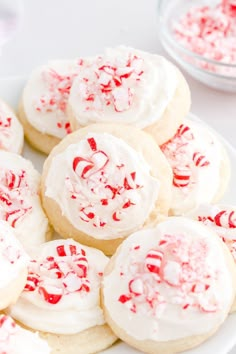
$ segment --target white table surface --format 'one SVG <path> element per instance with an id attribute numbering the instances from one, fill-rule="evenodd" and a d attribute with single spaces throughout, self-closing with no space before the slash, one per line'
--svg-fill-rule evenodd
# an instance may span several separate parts
<path id="1" fill-rule="evenodd" d="M 69 58 L 77 57 L 81 55 L 91 55 L 99 53 L 107 46 L 112 46 L 124 44 L 155 53 L 165 54 L 158 39 L 156 17 L 156 0 L 42 0 L 38 1 L 22 0 L 24 7 L 24 16 L 19 30 L 13 39 L 4 46 L 0 58 L 0 80 L 12 76 L 27 76 L 34 67 L 43 63 L 50 59 Z M 208 88 L 186 75 L 192 94 L 192 111 L 222 134 L 236 148 L 236 94 L 224 93 Z M 230 354 L 236 354 L 236 349 Z"/>

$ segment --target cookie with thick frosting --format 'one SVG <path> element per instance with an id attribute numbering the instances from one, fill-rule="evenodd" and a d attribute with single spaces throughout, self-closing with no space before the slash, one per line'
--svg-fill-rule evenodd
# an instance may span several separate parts
<path id="1" fill-rule="evenodd" d="M 185 120 L 179 127 L 174 137 L 159 147 L 166 157 L 172 168 L 173 173 L 172 194 L 172 202 L 170 211 L 172 215 L 182 215 L 188 211 L 195 208 L 201 204 L 206 203 L 213 203 L 218 201 L 223 195 L 228 185 L 230 176 L 230 162 L 227 154 L 221 142 L 216 135 L 201 123 L 189 120 Z"/>
<path id="2" fill-rule="evenodd" d="M 40 338 L 37 333 L 32 333 L 32 332 L 21 327 L 9 316 L 4 315 L 0 315 L 0 352 L 8 354 L 50 354 L 51 351 L 46 341 Z"/>
<path id="3" fill-rule="evenodd" d="M 24 250 L 23 247 L 17 238 L 16 231 L 4 221 L 0 220 L 0 311 L 16 301 L 19 296 L 25 285 L 26 280 L 27 276 L 27 268 L 29 261 L 29 257 Z"/>
<path id="4" fill-rule="evenodd" d="M 111 345 L 117 339 L 105 322 L 102 309 L 100 305 L 100 287 L 104 269 L 108 261 L 108 259 L 101 251 L 81 245 L 71 239 L 65 240 L 56 240 L 48 242 L 40 246 L 35 253 L 30 263 L 27 281 L 23 292 L 15 305 L 11 306 L 8 311 L 13 318 L 29 328 L 35 330 L 40 331 L 40 336 L 46 339 L 52 349 L 52 353 L 66 353 L 71 354 L 78 353 L 89 354 L 101 351 Z"/>
<path id="5" fill-rule="evenodd" d="M 170 206 L 172 173 L 170 167 L 153 138 L 141 130 L 130 126 L 106 124 L 95 124 L 78 130 L 71 134 L 56 147 L 49 156 L 44 165 L 42 177 L 42 199 L 44 208 L 52 225 L 58 233 L 64 237 L 71 237 L 87 245 L 99 248 L 107 254 L 112 254 L 120 243 L 132 232 L 156 223 L 167 214 Z"/>
<path id="6" fill-rule="evenodd" d="M 24 127 L 26 138 L 32 146 L 41 151 L 48 154 L 55 145 L 65 136 L 72 131 L 66 114 L 67 102 L 71 86 L 74 79 L 78 73 L 81 64 L 81 60 L 59 60 L 57 61 L 52 61 L 42 66 L 35 69 L 32 73 L 24 89 L 21 99 L 19 109 L 19 117 Z"/>
<path id="7" fill-rule="evenodd" d="M 68 115 L 74 130 L 94 123 L 114 123 L 129 124 L 144 129 L 152 135 L 160 145 L 173 136 L 176 130 L 189 110 L 190 104 L 190 94 L 188 86 L 184 78 L 177 68 L 163 57 L 131 48 L 130 47 L 119 47 L 107 49 L 104 54 L 91 58 L 87 58 L 78 75 L 74 81 L 70 93 L 68 103 Z"/>
<path id="8" fill-rule="evenodd" d="M 46 241 L 47 238 L 51 233 L 48 220 L 42 208 L 39 194 L 40 186 L 40 175 L 31 162 L 19 155 L 4 151 L 0 151 L 0 219 L 5 221 L 17 231 L 17 236 L 20 241 L 28 252 L 33 248 Z"/>
<path id="9" fill-rule="evenodd" d="M 18 119 L 13 111 L 4 101 L 0 100 L 0 149 L 5 150 L 11 152 L 20 154 L 22 151 L 24 140 L 24 135 L 23 128 Z"/>
<path id="10" fill-rule="evenodd" d="M 228 249 L 215 233 L 198 222 L 182 217 L 171 217 L 154 228 L 140 231 L 133 234 L 123 242 L 111 259 L 104 272 L 102 291 L 105 316 L 107 322 L 117 336 L 129 344 L 146 353 L 153 353 L 157 354 L 182 352 L 199 345 L 215 333 L 226 318 L 234 301 L 236 280 L 235 265 Z"/>

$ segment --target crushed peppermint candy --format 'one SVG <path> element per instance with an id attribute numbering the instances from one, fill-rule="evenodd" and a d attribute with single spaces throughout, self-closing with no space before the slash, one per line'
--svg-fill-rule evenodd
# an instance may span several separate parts
<path id="1" fill-rule="evenodd" d="M 175 36 L 179 43 L 189 50 L 205 58 L 222 63 L 231 64 L 236 64 L 236 4 L 235 0 L 222 0 L 220 4 L 209 6 L 193 7 L 173 24 L 173 28 Z M 202 61 L 197 63 L 204 68 L 211 71 L 224 70 L 210 63 Z M 231 70 L 228 74 L 236 73 Z M 224 72 L 225 75 L 228 72 Z"/>
<path id="2" fill-rule="evenodd" d="M 30 261 L 27 280 L 24 291 L 29 292 L 37 292 L 43 300 L 50 304 L 54 305 L 58 303 L 62 300 L 63 296 L 67 296 L 73 293 L 85 294 L 91 292 L 91 286 L 90 281 L 88 278 L 88 272 L 89 266 L 86 251 L 78 245 L 61 243 L 63 244 L 56 246 L 56 255 L 45 257 L 42 259 Z M 99 273 L 97 277 L 101 277 Z"/>
<path id="3" fill-rule="evenodd" d="M 204 239 L 192 240 L 188 238 L 186 234 L 165 234 L 160 239 L 156 247 L 149 250 L 146 255 L 138 260 L 136 256 L 133 256 L 133 252 L 137 253 L 142 245 L 137 245 L 130 250 L 130 259 L 129 264 L 125 266 L 120 265 L 120 277 L 127 277 L 127 292 L 119 294 L 117 300 L 129 309 L 132 313 L 146 313 L 157 318 L 163 313 L 168 305 L 173 305 L 180 306 L 183 311 L 194 307 L 197 311 L 209 313 L 217 311 L 220 307 L 219 301 L 214 291 L 211 291 L 212 282 L 216 280 L 219 274 L 219 270 L 209 266 L 207 259 L 209 252 L 209 246 Z"/>
<path id="4" fill-rule="evenodd" d="M 95 61 L 88 66 L 78 78 L 80 82 L 79 89 L 79 94 L 82 98 L 85 105 L 85 111 L 95 111 L 102 112 L 107 105 L 119 113 L 129 110 L 135 98 L 135 91 L 134 87 L 138 87 L 143 75 L 143 59 L 137 56 L 138 55 L 129 54 L 128 58 L 120 60 L 116 59 L 112 61 L 110 59 L 109 61 L 102 57 L 97 57 Z"/>
<path id="5" fill-rule="evenodd" d="M 210 205 L 206 209 L 199 207 L 199 209 L 192 212 L 188 215 L 201 222 L 208 227 L 211 227 L 219 236 L 228 247 L 236 263 L 236 211 L 234 207 L 228 206 L 215 206 Z"/>
<path id="6" fill-rule="evenodd" d="M 11 317 L 5 315 L 1 315 L 0 318 L 0 349 L 2 354 L 7 354 L 7 350 L 6 352 L 2 351 L 4 347 L 10 339 L 10 337 L 14 335 L 17 331 L 16 323 L 14 321 Z"/>
<path id="7" fill-rule="evenodd" d="M 0 168 L 0 219 L 8 222 L 12 227 L 16 227 L 17 225 L 24 217 L 26 215 L 32 211 L 32 205 L 26 197 L 32 195 L 33 192 L 31 191 L 27 182 L 27 174 L 25 170 L 16 171 L 3 169 Z"/>
<path id="8" fill-rule="evenodd" d="M 90 223 L 95 228 L 104 228 L 108 222 L 117 223 L 124 219 L 125 213 L 129 209 L 136 205 L 136 198 L 133 192 L 141 189 L 144 187 L 137 182 L 138 178 L 136 171 L 128 171 L 124 163 L 113 166 L 113 175 L 117 176 L 112 184 L 111 177 L 107 172 L 107 167 L 113 163 L 109 156 L 109 152 L 100 150 L 94 137 L 86 139 L 91 153 L 85 156 L 77 156 L 73 158 L 72 168 L 74 172 L 74 181 L 68 177 L 66 179 L 66 186 L 71 200 L 78 204 L 78 216 L 80 220 L 86 223 Z M 78 178 L 91 196 L 97 196 L 93 202 L 86 197 L 81 187 L 78 189 Z M 100 213 L 96 210 L 101 210 Z M 106 213 L 103 212 L 107 209 Z"/>
<path id="9" fill-rule="evenodd" d="M 172 138 L 161 146 L 162 151 L 170 163 L 173 171 L 173 186 L 180 189 L 184 190 L 189 189 L 196 184 L 196 182 L 193 171 L 195 168 L 199 169 L 203 169 L 207 168 L 210 164 L 210 162 L 205 154 L 205 153 L 195 150 L 190 157 L 187 153 L 192 143 L 195 139 L 192 129 L 186 124 L 181 124 L 173 138 Z"/>
<path id="10" fill-rule="evenodd" d="M 66 116 L 66 109 L 71 87 L 74 79 L 78 74 L 80 66 L 83 65 L 83 61 L 81 59 L 78 63 L 78 68 L 75 68 L 75 72 L 69 74 L 63 75 L 54 69 L 50 68 L 42 72 L 42 79 L 46 87 L 46 93 L 40 97 L 36 98 L 34 104 L 35 110 L 40 113 L 53 113 L 56 119 L 56 123 L 57 127 L 64 130 L 66 135 L 67 134 L 71 133 L 71 127 L 69 122 Z"/>

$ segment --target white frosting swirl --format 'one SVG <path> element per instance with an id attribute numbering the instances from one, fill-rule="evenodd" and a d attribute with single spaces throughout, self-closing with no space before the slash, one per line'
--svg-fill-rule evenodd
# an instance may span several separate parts
<path id="1" fill-rule="evenodd" d="M 60 138 L 62 138 L 71 131 L 69 122 L 66 115 L 67 102 L 71 86 L 74 79 L 78 73 L 80 67 L 81 61 L 78 60 L 70 61 L 63 60 L 65 61 L 52 61 L 45 65 L 36 69 L 31 75 L 23 93 L 23 106 L 28 120 L 33 127 L 39 131 Z"/>
<path id="2" fill-rule="evenodd" d="M 24 329 L 17 325 L 11 317 L 4 315 L 0 315 L 0 353 L 5 354 L 50 354 L 51 352 L 47 342 L 39 337 L 37 333 L 30 332 L 29 330 Z"/>
<path id="3" fill-rule="evenodd" d="M 186 214 L 186 216 L 192 218 L 201 222 L 208 227 L 212 228 L 225 243 L 229 249 L 234 259 L 236 264 L 236 207 L 229 205 L 218 205 L 204 204 Z"/>
<path id="4" fill-rule="evenodd" d="M 118 48 L 108 49 L 104 55 L 88 59 L 80 71 L 72 86 L 68 102 L 79 125 L 85 126 L 91 123 L 107 122 L 131 124 L 141 128 L 147 127 L 157 121 L 162 115 L 175 94 L 178 83 L 176 71 L 174 67 L 164 58 L 160 56 L 124 47 L 116 47 Z"/>
<path id="5" fill-rule="evenodd" d="M 0 220 L 0 281 L 0 290 L 10 285 L 12 281 L 16 280 L 23 270 L 26 270 L 29 260 L 29 258 L 23 248 L 20 242 L 17 240 L 15 230 L 11 227 L 4 221 Z"/>
<path id="6" fill-rule="evenodd" d="M 94 326 L 104 324 L 103 312 L 100 306 L 100 283 L 104 268 L 109 260 L 101 251 L 81 245 L 71 239 L 48 242 L 40 246 L 36 255 L 29 268 L 29 273 L 25 289 L 18 300 L 16 304 L 10 307 L 10 314 L 16 319 L 28 326 L 35 329 L 52 333 L 63 334 L 74 334 Z"/>
<path id="7" fill-rule="evenodd" d="M 214 135 L 205 127 L 198 123 L 186 120 L 179 128 L 174 137 L 160 147 L 162 151 L 168 160 L 173 170 L 172 201 L 171 211 L 175 215 L 180 215 L 194 208 L 200 204 L 211 202 L 217 193 L 221 183 L 221 170 L 223 158 L 222 145 Z"/>
<path id="8" fill-rule="evenodd" d="M 39 245 L 45 241 L 45 236 L 48 226 L 48 221 L 42 209 L 39 194 L 40 175 L 34 168 L 31 162 L 18 155 L 4 151 L 0 151 L 0 220 L 6 220 L 17 232 L 18 238 L 24 246 L 27 251 L 30 251 L 31 247 Z"/>
<path id="9" fill-rule="evenodd" d="M 24 138 L 24 134 L 23 129 L 20 123 L 14 113 L 4 102 L 0 100 L 0 149 L 1 149 L 16 153 L 20 153 L 22 149 Z"/>
<path id="10" fill-rule="evenodd" d="M 60 207 L 63 215 L 78 229 L 98 239 L 112 239 L 124 236 L 142 226 L 154 207 L 158 194 L 160 181 L 150 175 L 150 168 L 142 156 L 122 140 L 106 133 L 90 133 L 87 137 L 67 147 L 65 151 L 53 157 L 46 179 L 46 196 L 55 200 Z"/>
<path id="11" fill-rule="evenodd" d="M 122 243 L 114 261 L 114 267 L 110 274 L 104 277 L 104 303 L 112 320 L 129 335 L 138 340 L 168 341 L 206 333 L 214 329 L 224 321 L 231 307 L 234 297 L 233 280 L 228 268 L 221 242 L 211 231 L 199 223 L 189 219 L 173 217 L 159 224 L 155 229 L 143 230 L 132 235 Z"/>

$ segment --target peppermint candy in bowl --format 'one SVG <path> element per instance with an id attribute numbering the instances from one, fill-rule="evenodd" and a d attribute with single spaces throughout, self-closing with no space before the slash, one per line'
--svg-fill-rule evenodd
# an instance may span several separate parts
<path id="1" fill-rule="evenodd" d="M 103 286 L 102 288 L 105 317 L 114 332 L 123 340 L 134 347 L 146 353 L 178 353 L 192 348 L 203 342 L 214 334 L 227 317 L 235 298 L 235 266 L 229 251 L 213 231 L 193 220 L 181 217 L 172 217 L 159 224 L 155 228 L 143 230 L 135 233 L 125 240 L 111 259 L 104 272 Z"/>
<path id="2" fill-rule="evenodd" d="M 23 292 L 15 305 L 8 307 L 7 312 L 20 323 L 30 329 L 39 331 L 40 337 L 46 339 L 52 349 L 53 353 L 61 352 L 70 354 L 79 353 L 87 354 L 101 351 L 114 343 L 117 339 L 105 322 L 102 309 L 100 305 L 100 290 L 102 275 L 108 259 L 101 251 L 81 245 L 73 240 L 70 239 L 66 240 L 56 240 L 45 243 L 38 248 L 30 262 L 27 281 Z"/>
<path id="3" fill-rule="evenodd" d="M 170 1 L 158 0 L 158 26 L 160 39 L 164 47 L 174 60 L 192 76 L 203 83 L 214 88 L 230 92 L 236 92 L 236 10 L 235 0 L 199 0 L 190 2 L 187 0 L 174 0 Z"/>

